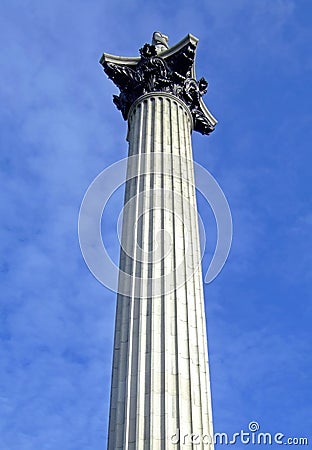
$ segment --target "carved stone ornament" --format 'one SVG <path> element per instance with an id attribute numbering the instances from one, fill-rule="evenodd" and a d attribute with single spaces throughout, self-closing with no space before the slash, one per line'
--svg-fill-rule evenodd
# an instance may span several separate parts
<path id="1" fill-rule="evenodd" d="M 158 32 L 154 32 L 152 44 L 146 44 L 139 50 L 141 58 L 130 58 L 111 55 L 104 53 L 100 62 L 108 76 L 120 90 L 120 95 L 113 95 L 113 100 L 118 109 L 122 112 L 123 117 L 126 121 L 129 110 L 134 101 L 144 94 L 152 92 L 168 92 L 178 97 L 188 106 L 193 118 L 194 130 L 204 134 L 208 134 L 213 131 L 217 121 L 208 110 L 202 100 L 202 96 L 207 92 L 208 83 L 203 77 L 196 81 L 194 67 L 195 53 L 198 39 L 193 36 L 189 35 L 173 47 L 168 48 L 168 37 Z"/>

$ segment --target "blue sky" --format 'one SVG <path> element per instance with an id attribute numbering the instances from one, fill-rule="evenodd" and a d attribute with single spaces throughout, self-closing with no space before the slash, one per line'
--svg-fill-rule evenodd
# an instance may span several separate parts
<path id="1" fill-rule="evenodd" d="M 105 168 L 127 155 L 126 124 L 111 101 L 116 89 L 103 73 L 98 61 L 103 51 L 128 56 L 134 56 L 156 29 L 168 35 L 172 46 L 190 32 L 199 38 L 196 73 L 209 79 L 209 89 L 204 101 L 220 122 L 211 137 L 193 135 L 194 159 L 210 171 L 219 182 L 230 204 L 234 227 L 233 245 L 227 264 L 217 279 L 205 286 L 215 431 L 232 433 L 247 428 L 249 421 L 258 420 L 262 431 L 281 432 L 288 436 L 312 438 L 311 284 L 311 118 L 311 32 L 312 6 L 310 0 L 243 0 L 195 1 L 77 1 L 2 0 L 0 23 L 2 52 L 0 96 L 1 104 L 1 235 L 0 398 L 0 450 L 100 450 L 106 447 L 115 296 L 96 281 L 84 263 L 78 243 L 77 226 L 79 207 L 88 185 Z M 120 190 L 112 204 L 110 218 L 103 219 L 104 241 L 109 242 L 112 258 L 118 259 L 118 244 L 115 235 L 115 221 L 123 203 Z M 199 209 L 205 223 L 208 244 L 203 263 L 207 269 L 216 233 L 214 221 L 208 205 L 199 197 Z"/>

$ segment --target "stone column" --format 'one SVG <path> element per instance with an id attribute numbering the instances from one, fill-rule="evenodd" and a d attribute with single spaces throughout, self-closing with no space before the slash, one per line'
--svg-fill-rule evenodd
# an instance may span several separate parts
<path id="1" fill-rule="evenodd" d="M 202 101 L 202 95 L 206 93 L 208 84 L 204 78 L 196 80 L 194 67 L 195 53 L 198 39 L 190 35 L 174 46 L 168 47 L 168 37 L 155 31 L 152 45 L 146 44 L 141 48 L 139 58 L 120 57 L 104 53 L 100 61 L 106 73 L 120 90 L 120 94 L 114 96 L 114 102 L 128 124 L 129 154 L 121 244 L 119 285 L 117 304 L 108 443 L 108 450 L 134 450 L 213 449 L 213 444 L 207 445 L 208 438 L 213 436 L 206 330 L 196 200 L 195 194 L 191 137 L 192 129 L 206 135 L 213 131 L 216 121 Z"/>
<path id="2" fill-rule="evenodd" d="M 200 442 L 203 435 L 213 436 L 203 293 L 191 143 L 192 117 L 187 106 L 175 96 L 162 92 L 143 95 L 132 106 L 129 113 L 129 153 L 128 180 L 126 186 L 120 265 L 120 284 L 117 305 L 108 450 L 124 449 L 155 450 L 186 448 L 207 449 L 207 445 L 191 446 L 192 433 L 200 435 L 196 443 Z M 186 446 L 178 445 L 177 429 L 180 433 L 180 444 L 187 433 Z"/>

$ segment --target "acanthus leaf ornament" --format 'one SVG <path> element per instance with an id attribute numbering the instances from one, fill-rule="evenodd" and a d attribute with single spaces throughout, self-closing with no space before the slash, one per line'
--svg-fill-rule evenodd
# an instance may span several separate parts
<path id="1" fill-rule="evenodd" d="M 197 43 L 197 39 L 190 34 L 182 41 L 173 47 L 168 48 L 168 37 L 156 31 L 153 36 L 153 44 L 146 44 L 139 50 L 141 58 L 126 58 L 118 57 L 104 53 L 100 61 L 105 72 L 120 90 L 120 94 L 112 97 L 117 108 L 122 112 L 123 117 L 126 121 L 129 110 L 134 101 L 144 94 L 152 92 L 168 92 L 180 98 L 189 108 L 193 118 L 194 130 L 206 135 L 212 132 L 217 122 L 208 110 L 202 101 L 202 97 L 207 91 L 208 83 L 203 77 L 197 81 L 195 77 L 194 64 Z"/>

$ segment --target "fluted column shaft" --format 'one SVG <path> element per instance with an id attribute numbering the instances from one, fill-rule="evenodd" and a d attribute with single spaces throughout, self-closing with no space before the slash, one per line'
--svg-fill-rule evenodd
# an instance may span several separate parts
<path id="1" fill-rule="evenodd" d="M 117 301 L 108 450 L 135 450 L 201 449 L 214 448 L 203 444 L 201 437 L 213 435 L 204 304 L 191 140 L 192 118 L 187 106 L 172 94 L 162 93 L 150 93 L 139 98 L 131 107 L 128 118 L 129 161 L 126 187 L 121 248 L 119 290 Z M 194 444 L 190 443 L 192 432 L 200 437 Z M 177 442 L 176 430 L 180 431 L 180 442 Z M 186 446 L 181 439 L 187 434 Z"/>

